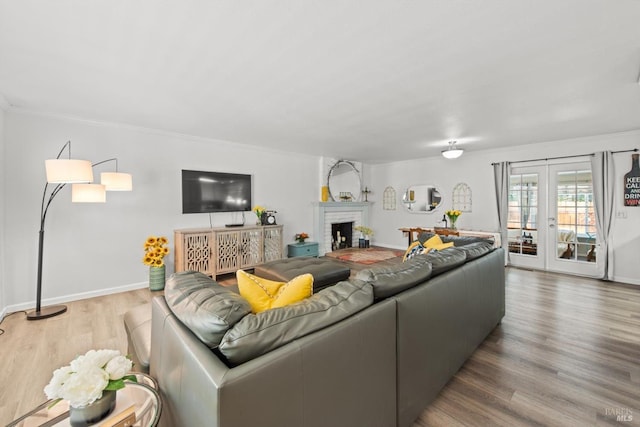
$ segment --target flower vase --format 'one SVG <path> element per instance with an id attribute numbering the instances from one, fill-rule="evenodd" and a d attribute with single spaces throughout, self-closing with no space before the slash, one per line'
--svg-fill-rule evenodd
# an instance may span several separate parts
<path id="1" fill-rule="evenodd" d="M 158 267 L 150 267 L 149 278 L 149 286 L 150 290 L 155 291 L 163 290 L 165 286 L 165 265 Z"/>
<path id="2" fill-rule="evenodd" d="M 91 425 L 107 417 L 113 410 L 116 404 L 116 391 L 112 390 L 104 390 L 101 398 L 86 406 L 78 408 L 70 407 L 69 410 L 69 419 L 72 427 L 82 427 Z"/>
<path id="3" fill-rule="evenodd" d="M 450 218 L 450 228 L 454 230 L 456 230 L 456 224 L 457 218 Z"/>

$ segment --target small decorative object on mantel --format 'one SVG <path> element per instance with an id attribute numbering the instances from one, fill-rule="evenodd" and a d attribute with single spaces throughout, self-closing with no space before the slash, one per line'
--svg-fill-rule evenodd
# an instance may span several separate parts
<path id="1" fill-rule="evenodd" d="M 354 226 L 354 230 L 358 231 L 361 233 L 361 237 L 359 240 L 359 248 L 369 248 L 370 246 L 370 242 L 369 237 L 373 235 L 373 230 L 366 226 L 360 225 L 355 227 Z"/>
<path id="2" fill-rule="evenodd" d="M 640 166 L 639 159 L 640 155 L 634 153 L 632 156 L 632 168 L 624 177 L 624 206 L 640 206 Z"/>
<path id="3" fill-rule="evenodd" d="M 329 199 L 329 187 L 325 185 L 321 187 L 321 201 L 323 202 L 327 202 Z"/>
<path id="4" fill-rule="evenodd" d="M 308 234 L 303 232 L 295 235 L 295 240 L 299 243 L 304 243 L 306 239 L 310 238 Z"/>
<path id="5" fill-rule="evenodd" d="M 263 220 L 262 218 L 263 216 L 266 212 L 266 208 L 263 207 L 259 205 L 257 205 L 253 208 L 253 212 L 257 215 L 257 220 L 256 225 L 261 225 L 263 224 Z"/>
<path id="6" fill-rule="evenodd" d="M 448 218 L 449 218 L 450 224 L 450 228 L 452 229 L 456 229 L 456 224 L 458 217 L 463 213 L 459 210 L 447 210 L 445 213 Z"/>
<path id="7" fill-rule="evenodd" d="M 79 356 L 68 365 L 54 371 L 51 381 L 44 389 L 45 394 L 53 401 L 49 407 L 53 406 L 62 400 L 69 400 L 69 416 L 71 426 L 86 426 L 106 418 L 115 409 L 116 397 L 116 391 L 125 387 L 125 381 L 137 382 L 135 375 L 128 375 L 133 365 L 132 361 L 116 350 L 90 350 L 85 355 Z"/>
<path id="8" fill-rule="evenodd" d="M 361 191 L 363 192 L 365 198 L 364 202 L 368 202 L 368 195 L 373 192 L 367 188 L 369 187 L 365 187 L 365 189 Z"/>
<path id="9" fill-rule="evenodd" d="M 351 192 L 341 192 L 340 191 L 339 196 L 340 201 L 345 202 L 349 202 L 353 200 L 353 196 Z"/>
<path id="10" fill-rule="evenodd" d="M 165 264 L 163 259 L 170 251 L 166 245 L 168 244 L 168 239 L 163 236 L 158 237 L 154 236 L 149 236 L 144 243 L 145 255 L 142 262 L 150 267 L 149 280 L 149 287 L 151 291 L 156 291 L 164 289 L 165 283 Z"/>

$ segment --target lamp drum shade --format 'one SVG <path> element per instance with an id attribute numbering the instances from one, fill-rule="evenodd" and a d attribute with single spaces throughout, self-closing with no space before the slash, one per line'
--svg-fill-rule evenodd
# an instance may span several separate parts
<path id="1" fill-rule="evenodd" d="M 66 159 L 50 159 L 45 161 L 46 175 L 48 183 L 60 184 L 69 183 L 89 183 L 93 181 L 93 173 L 92 164 L 89 160 Z"/>
<path id="2" fill-rule="evenodd" d="M 132 191 L 132 175 L 127 173 L 109 172 L 102 172 L 101 175 L 101 184 L 105 186 L 107 191 Z"/>
<path id="3" fill-rule="evenodd" d="M 106 193 L 105 186 L 101 184 L 72 184 L 72 202 L 77 203 L 106 203 Z"/>

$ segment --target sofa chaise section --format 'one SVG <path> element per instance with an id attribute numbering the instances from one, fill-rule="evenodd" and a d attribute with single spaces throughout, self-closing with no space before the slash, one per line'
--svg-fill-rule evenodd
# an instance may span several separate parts
<path id="1" fill-rule="evenodd" d="M 163 426 L 185 426 L 240 427 L 258 425 L 262 427 L 301 426 L 319 427 L 328 425 L 385 427 L 394 425 L 396 416 L 396 303 L 391 300 L 376 304 L 342 321 L 291 342 L 281 347 L 234 367 L 230 367 L 176 318 L 163 297 L 157 297 L 152 300 L 151 375 L 157 379 L 165 405 L 162 420 Z"/>

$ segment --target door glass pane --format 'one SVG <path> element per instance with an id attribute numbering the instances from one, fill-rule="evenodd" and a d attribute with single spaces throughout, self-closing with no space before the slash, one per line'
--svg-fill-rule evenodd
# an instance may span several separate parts
<path id="1" fill-rule="evenodd" d="M 537 255 L 538 233 L 538 174 L 514 174 L 510 176 L 508 223 L 508 236 L 509 252 L 527 255 Z"/>
<path id="2" fill-rule="evenodd" d="M 592 177 L 590 170 L 559 171 L 556 177 L 557 187 L 557 208 L 556 217 L 557 229 L 556 234 L 557 258 L 579 261 L 595 262 L 596 233 L 595 224 L 595 214 L 593 202 Z"/>

